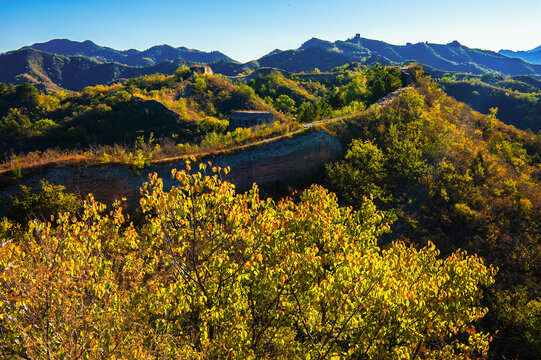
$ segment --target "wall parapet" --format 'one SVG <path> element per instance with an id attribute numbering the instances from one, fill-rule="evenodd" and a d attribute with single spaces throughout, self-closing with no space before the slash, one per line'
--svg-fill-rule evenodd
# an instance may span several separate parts
<path id="1" fill-rule="evenodd" d="M 229 118 L 229 126 L 230 132 L 240 127 L 250 127 L 260 125 L 272 125 L 274 121 L 274 116 L 271 112 L 259 111 L 233 111 Z"/>

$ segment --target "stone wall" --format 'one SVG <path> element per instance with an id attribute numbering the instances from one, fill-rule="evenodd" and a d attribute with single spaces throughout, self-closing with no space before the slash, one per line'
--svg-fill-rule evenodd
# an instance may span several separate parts
<path id="1" fill-rule="evenodd" d="M 247 75 L 239 76 L 225 76 L 235 82 L 236 81 L 240 81 L 247 82 L 259 76 L 264 76 L 269 74 L 272 72 L 279 72 L 283 75 L 288 78 L 293 75 L 299 78 L 299 79 L 309 81 L 309 80 L 322 82 L 335 80 L 337 76 L 341 75 L 346 74 L 341 72 L 331 73 L 294 73 L 284 70 L 276 68 L 266 67 L 262 67 L 255 70 L 251 73 Z"/>
<path id="2" fill-rule="evenodd" d="M 209 75 L 213 75 L 213 72 L 211 67 L 204 65 L 194 65 L 190 67 L 190 69 L 192 72 L 193 73 L 197 73 L 202 75 L 205 74 Z"/>
<path id="3" fill-rule="evenodd" d="M 233 132 L 236 128 L 243 127 L 250 127 L 260 125 L 271 125 L 274 121 L 274 116 L 271 112 L 253 111 L 235 111 L 230 114 L 229 120 L 229 130 Z"/>
<path id="4" fill-rule="evenodd" d="M 224 178 L 236 184 L 239 190 L 249 189 L 254 182 L 262 185 L 279 181 L 289 182 L 301 178 L 322 164 L 338 159 L 343 154 L 343 147 L 339 141 L 324 131 L 315 131 L 295 137 L 283 139 L 254 148 L 233 154 L 217 156 L 206 160 L 211 160 L 214 166 L 224 167 L 229 166 L 232 171 Z M 153 166 L 143 169 L 139 174 L 123 166 L 93 166 L 89 167 L 59 166 L 45 168 L 42 172 L 27 176 L 20 183 L 5 187 L 0 194 L 0 215 L 4 214 L 12 196 L 20 192 L 20 184 L 38 189 L 42 178 L 54 183 L 66 186 L 68 191 L 80 194 L 83 198 L 89 193 L 93 193 L 97 200 L 107 204 L 126 196 L 128 209 L 136 206 L 140 197 L 139 189 L 150 173 L 156 173 L 163 179 L 165 190 L 178 183 L 171 176 L 171 169 L 184 169 L 184 161 L 161 166 Z M 192 167 L 198 169 L 197 165 Z"/>

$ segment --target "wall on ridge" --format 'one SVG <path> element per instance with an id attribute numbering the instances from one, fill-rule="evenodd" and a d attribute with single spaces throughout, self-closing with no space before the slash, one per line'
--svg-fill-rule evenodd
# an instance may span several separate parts
<path id="1" fill-rule="evenodd" d="M 322 164 L 336 160 L 343 154 L 344 149 L 339 140 L 324 131 L 313 131 L 295 137 L 285 138 L 237 153 L 217 156 L 206 160 L 212 161 L 213 166 L 225 167 L 230 166 L 231 172 L 224 178 L 235 184 L 239 190 L 248 189 L 255 182 L 261 185 L 281 181 L 295 181 Z M 156 172 L 163 180 L 165 190 L 179 183 L 171 178 L 171 168 L 184 169 L 184 161 L 165 165 L 153 166 L 141 170 L 140 174 L 120 165 L 80 167 L 70 166 L 56 166 L 47 168 L 41 172 L 27 176 L 18 184 L 5 187 L 0 194 L 0 215 L 5 213 L 10 197 L 21 191 L 19 185 L 25 185 L 34 189 L 38 188 L 42 178 L 56 184 L 65 185 L 68 191 L 80 194 L 83 198 L 89 193 L 93 193 L 97 200 L 108 204 L 115 200 L 126 196 L 129 208 L 135 206 L 140 198 L 139 189 L 142 183 L 147 180 L 147 174 Z M 196 164 L 193 169 L 199 169 Z"/>

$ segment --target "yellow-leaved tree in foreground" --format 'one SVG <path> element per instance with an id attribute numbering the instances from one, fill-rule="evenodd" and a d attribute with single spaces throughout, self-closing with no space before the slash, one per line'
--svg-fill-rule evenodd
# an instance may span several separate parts
<path id="1" fill-rule="evenodd" d="M 0 240 L 0 357 L 39 359 L 250 359 L 268 358 L 339 359 L 453 359 L 482 357 L 486 353 L 490 336 L 475 330 L 471 323 L 484 316 L 486 309 L 480 306 L 481 286 L 491 284 L 495 270 L 484 265 L 478 257 L 459 252 L 441 260 L 433 245 L 417 250 L 397 241 L 383 250 L 377 246 L 377 237 L 389 229 L 383 217 L 367 199 L 359 212 L 338 206 L 335 195 L 316 185 L 304 191 L 298 201 L 260 199 L 256 186 L 244 194 L 236 194 L 232 184 L 220 180 L 220 169 L 201 166 L 202 172 L 172 171 L 180 185 L 165 193 L 162 180 L 152 174 L 142 190 L 141 206 L 147 217 L 144 227 L 136 228 L 130 224 L 119 205 L 106 214 L 105 206 L 87 199 L 82 216 L 60 213 L 52 223 L 33 221 L 24 238 Z"/>

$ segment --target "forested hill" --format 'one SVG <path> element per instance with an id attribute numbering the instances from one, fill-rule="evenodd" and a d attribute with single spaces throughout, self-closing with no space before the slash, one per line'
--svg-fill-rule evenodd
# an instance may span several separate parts
<path id="1" fill-rule="evenodd" d="M 501 123 L 494 113 L 485 116 L 448 96 L 418 68 L 412 68 L 414 85 L 389 101 L 321 127 L 348 145 L 345 157 L 324 167 L 316 178 L 303 180 L 320 183 L 277 201 L 262 198 L 257 187 L 239 194 L 233 185 L 223 181 L 217 166 L 187 163 L 185 170 L 171 172 L 178 186 L 165 192 L 163 181 L 152 174 L 142 188 L 139 213 L 128 217 L 120 202 L 107 209 L 90 198 L 83 205 L 73 196 L 46 182 L 38 193 L 25 188 L 13 201 L 10 217 L 0 222 L 0 290 L 1 325 L 0 355 L 42 359 L 48 351 L 62 357 L 75 353 L 90 357 L 147 357 L 261 359 L 317 358 L 322 359 L 537 359 L 540 352 L 541 160 L 541 137 Z M 254 101 L 263 97 L 290 115 L 301 115 L 278 98 L 287 93 L 288 98 L 305 99 L 304 114 L 328 116 L 329 112 L 343 110 L 349 98 L 370 103 L 384 84 L 400 87 L 399 69 L 377 67 L 335 79 L 340 82 L 327 88 L 274 73 L 237 87 L 226 80 L 205 75 L 182 81 L 183 70 L 171 77 L 143 77 L 128 83 L 126 88 L 94 88 L 74 97 L 71 102 L 89 101 L 102 109 L 128 98 L 129 92 L 157 88 L 154 97 L 170 94 L 165 83 L 180 91 L 184 81 L 198 89 L 192 98 L 211 110 L 207 103 L 216 92 L 216 82 Z M 4 87 L 5 99 L 25 100 L 33 95 L 28 86 Z M 36 105 L 52 102 L 51 95 L 37 94 Z M 346 106 L 349 110 L 363 108 L 359 103 Z M 55 341 L 47 341 L 53 327 Z M 29 214 L 42 220 L 27 221 Z"/>
<path id="2" fill-rule="evenodd" d="M 445 254 L 458 248 L 467 249 L 469 253 L 475 253 L 499 268 L 495 285 L 486 293 L 490 311 L 483 326 L 495 334 L 492 349 L 492 359 L 536 359 L 541 351 L 541 315 L 541 176 L 541 136 L 521 131 L 500 122 L 494 114 L 482 115 L 447 95 L 426 79 L 417 77 L 417 88 L 405 92 L 385 108 L 333 126 L 328 130 L 340 135 L 350 146 L 343 160 L 327 166 L 327 187 L 336 192 L 343 202 L 356 208 L 369 196 L 379 208 L 386 211 L 389 217 L 396 219 L 389 240 L 408 239 L 417 244 L 432 242 Z"/>
<path id="3" fill-rule="evenodd" d="M 361 111 L 387 94 L 403 86 L 403 71 L 396 67 L 383 67 L 378 65 L 371 68 L 359 69 L 318 77 L 304 77 L 271 70 L 234 82 L 226 77 L 200 72 L 201 67 L 180 67 L 171 75 L 154 74 L 131 79 L 113 85 L 88 87 L 77 93 L 57 92 L 53 94 L 43 93 L 30 84 L 8 85 L 0 83 L 0 158 L 14 161 L 13 166 L 27 166 L 34 161 L 22 161 L 16 154 L 30 156 L 29 151 L 40 158 L 39 152 L 55 149 L 65 151 L 84 152 L 84 157 L 98 157 L 107 162 L 118 156 L 143 164 L 154 156 L 166 157 L 182 155 L 191 152 L 215 151 L 225 146 L 240 145 L 259 137 L 282 132 L 298 127 L 303 123 L 350 114 Z M 233 110 L 251 110 L 272 112 L 275 120 L 273 125 L 228 129 L 228 119 Z M 150 146 L 146 141 L 159 142 Z M 102 146 L 114 147 L 106 150 Z"/>
<path id="4" fill-rule="evenodd" d="M 466 103 L 484 114 L 490 114 L 491 109 L 497 109 L 498 118 L 507 124 L 512 125 L 524 130 L 528 129 L 536 133 L 541 130 L 541 79 L 530 76 L 518 76 L 510 77 L 495 73 L 491 73 L 480 76 L 474 76 L 469 74 L 451 73 L 437 73 L 433 72 L 434 78 L 447 93 L 462 102 Z"/>

